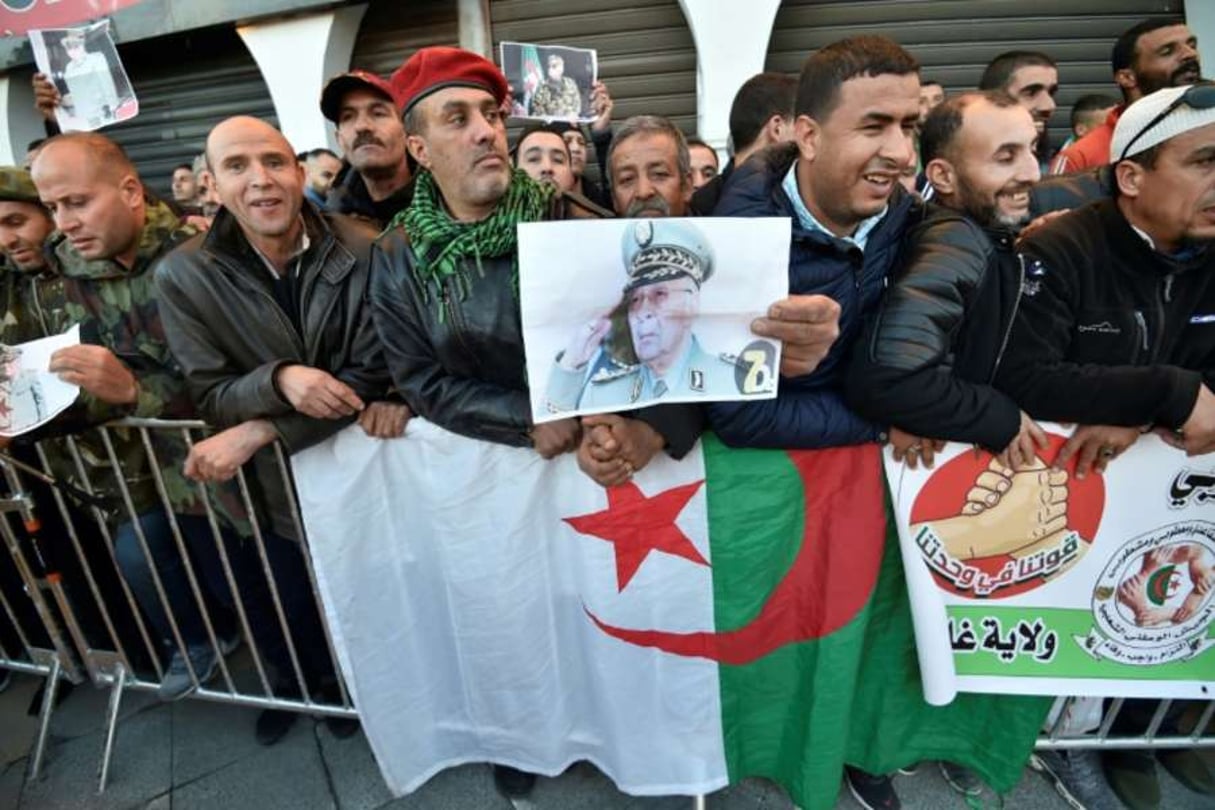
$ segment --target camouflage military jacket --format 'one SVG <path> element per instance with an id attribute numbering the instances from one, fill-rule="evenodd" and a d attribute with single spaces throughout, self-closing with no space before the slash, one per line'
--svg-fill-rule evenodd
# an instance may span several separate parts
<path id="1" fill-rule="evenodd" d="M 63 275 L 68 322 L 81 324 L 81 341 L 109 348 L 136 376 L 140 390 L 134 406 L 110 405 L 82 391 L 76 405 L 64 415 L 60 430 L 78 431 L 126 416 L 171 419 L 196 419 L 182 375 L 169 350 L 157 306 L 153 268 L 158 259 L 196 231 L 179 221 L 164 203 L 149 203 L 146 220 L 133 266 L 129 269 L 112 260 L 85 260 L 62 234 L 54 234 L 49 245 Z M 189 448 L 176 432 L 152 431 L 153 451 L 174 513 L 199 514 L 204 510 L 195 484 L 187 480 L 181 471 Z M 159 502 L 152 472 L 142 440 L 136 430 L 117 428 L 110 431 L 136 513 L 154 509 Z M 121 497 L 108 471 L 89 478 L 119 523 L 129 519 Z M 78 443 L 87 466 L 98 471 L 111 467 L 101 439 L 90 430 Z M 223 487 L 218 500 L 225 522 L 240 528 L 243 513 L 233 487 Z"/>
<path id="2" fill-rule="evenodd" d="M 532 98 L 532 116 L 549 117 L 566 119 L 580 117 L 583 102 L 577 85 L 573 79 L 563 76 L 558 87 L 547 80 L 538 87 Z"/>
<path id="3" fill-rule="evenodd" d="M 2 283 L 3 307 L 3 319 L 0 323 L 0 342 L 9 345 L 25 342 L 64 332 L 72 323 L 66 312 L 66 295 L 62 276 L 53 270 L 37 273 L 5 272 Z"/>

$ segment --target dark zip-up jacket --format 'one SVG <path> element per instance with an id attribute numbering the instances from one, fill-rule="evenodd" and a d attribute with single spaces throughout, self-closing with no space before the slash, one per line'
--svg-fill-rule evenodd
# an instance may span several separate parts
<path id="1" fill-rule="evenodd" d="M 273 296 L 271 272 L 244 236 L 234 216 L 221 209 L 209 231 L 186 242 L 162 260 L 155 276 L 170 348 L 184 372 L 189 390 L 203 418 L 220 429 L 261 417 L 270 420 L 289 454 L 320 442 L 352 422 L 353 418 L 317 419 L 295 411 L 274 384 L 275 373 L 285 365 L 300 364 L 324 370 L 350 386 L 366 403 L 387 398 L 389 379 L 365 301 L 370 271 L 369 250 L 376 232 L 365 223 L 338 215 L 320 214 L 306 204 L 302 209 L 310 244 L 298 264 L 298 312 L 303 334 Z M 275 530 L 284 536 L 296 537 L 273 452 L 267 448 L 255 456 L 256 471 Z"/>
<path id="2" fill-rule="evenodd" d="M 1204 376 L 1209 387 L 1215 367 L 1215 251 L 1202 247 L 1188 249 L 1180 256 L 1167 256 L 1154 250 L 1130 225 L 1112 198 L 1069 212 L 1024 240 L 1025 274 L 1023 293 L 1012 335 L 997 374 L 997 386 L 1012 396 L 1030 415 L 1038 419 L 1089 424 L 1178 428 L 1189 418 Z"/>
<path id="3" fill-rule="evenodd" d="M 914 209 L 914 200 L 897 185 L 884 217 L 869 235 L 864 252 L 851 243 L 802 226 L 781 184 L 797 156 L 797 145 L 789 144 L 764 150 L 736 169 L 714 212 L 715 216 L 761 217 L 791 217 L 792 227 L 789 268 L 789 294 L 823 294 L 840 304 L 840 334 L 823 361 L 811 374 L 780 380 L 777 399 L 759 402 L 717 403 L 708 406 L 710 426 L 725 443 L 734 446 L 781 448 L 820 448 L 878 441 L 888 426 L 873 423 L 848 408 L 843 399 L 843 376 L 850 353 L 865 317 L 875 311 L 889 274 L 898 262 L 904 229 Z"/>
<path id="4" fill-rule="evenodd" d="M 1020 410 L 1013 400 L 992 386 L 999 357 L 1011 331 L 1021 287 L 1021 258 L 1014 249 L 1012 231 L 1006 228 L 982 228 L 966 216 L 942 207 L 930 206 L 927 215 L 908 232 L 905 263 L 892 277 L 878 314 L 869 320 L 849 366 L 846 389 L 849 404 L 860 414 L 880 424 L 891 424 L 919 436 L 978 444 L 995 453 L 1001 452 L 1020 430 Z"/>
<path id="5" fill-rule="evenodd" d="M 410 181 L 383 200 L 376 201 L 372 199 L 361 174 L 351 167 L 347 167 L 337 180 L 327 195 L 324 210 L 331 213 L 354 216 L 367 220 L 380 230 L 386 227 L 396 214 L 408 207 L 412 199 L 414 184 Z"/>

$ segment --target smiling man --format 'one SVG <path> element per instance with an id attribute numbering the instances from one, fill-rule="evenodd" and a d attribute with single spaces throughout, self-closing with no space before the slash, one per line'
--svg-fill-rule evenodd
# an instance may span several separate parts
<path id="1" fill-rule="evenodd" d="M 873 442 L 882 439 L 888 426 L 863 419 L 844 404 L 841 388 L 845 360 L 865 315 L 875 310 L 900 246 L 904 228 L 915 203 L 899 184 L 899 176 L 915 160 L 913 137 L 919 114 L 918 62 L 894 42 L 883 37 L 857 37 L 836 42 L 812 54 L 803 68 L 797 93 L 794 143 L 761 153 L 737 169 L 713 214 L 720 216 L 790 216 L 793 234 L 789 269 L 791 294 L 818 294 L 834 299 L 839 309 L 839 337 L 814 373 L 793 375 L 783 370 L 777 399 L 763 402 L 719 403 L 708 406 L 712 427 L 730 445 L 784 448 L 812 448 Z"/>
<path id="2" fill-rule="evenodd" d="M 1028 463 L 1046 436 L 1012 399 L 989 384 L 1020 296 L 1020 263 L 1013 244 L 1018 230 L 1028 219 L 1029 189 L 1040 177 L 1034 147 L 1038 134 L 1030 113 L 1013 98 L 997 91 L 958 95 L 934 109 L 924 123 L 920 142 L 927 176 L 936 190 L 936 207 L 909 232 L 906 262 L 894 275 L 879 314 L 870 319 L 850 366 L 847 388 L 849 403 L 865 417 L 934 439 L 972 443 L 1004 456 L 1006 465 Z M 914 467 L 919 459 L 913 452 L 907 462 Z"/>
<path id="3" fill-rule="evenodd" d="M 289 453 L 311 446 L 356 420 L 369 435 L 384 438 L 400 437 L 410 413 L 403 405 L 386 402 L 388 379 L 364 301 L 369 277 L 368 253 L 375 230 L 354 218 L 320 213 L 304 202 L 304 170 L 283 135 L 257 118 L 235 117 L 218 124 L 207 137 L 206 156 L 223 206 L 209 231 L 192 239 L 163 260 L 155 276 L 170 345 L 201 416 L 221 431 L 194 444 L 185 463 L 185 474 L 198 481 L 226 481 L 252 459 L 259 517 L 269 520 L 263 536 L 286 613 L 299 630 L 297 641 L 306 675 L 314 684 L 331 672 L 299 545 L 289 500 L 271 445 L 277 438 Z M 259 639 L 283 686 L 292 671 L 284 639 L 272 629 L 272 608 L 263 599 L 249 605 L 265 639 Z M 282 736 L 296 715 L 271 710 L 258 717 L 258 739 L 267 744 Z M 337 730 L 353 731 L 348 723 Z"/>
<path id="4" fill-rule="evenodd" d="M 1112 50 L 1111 65 L 1114 80 L 1122 91 L 1123 103 L 1110 112 L 1102 123 L 1061 151 L 1051 163 L 1051 174 L 1068 174 L 1106 165 L 1110 162 L 1109 148 L 1117 121 L 1126 107 L 1146 95 L 1167 87 L 1187 86 L 1200 80 L 1201 76 L 1197 38 L 1182 21 L 1168 18 L 1151 18 L 1138 23 L 1120 35 Z"/>
<path id="5" fill-rule="evenodd" d="M 355 70 L 331 79 L 323 90 L 320 107 L 325 117 L 336 125 L 336 138 L 350 168 L 336 180 L 327 197 L 326 208 L 334 213 L 358 215 L 382 228 L 398 212 L 408 205 L 412 195 L 411 170 L 407 159 L 404 130 L 393 84 L 370 72 Z"/>

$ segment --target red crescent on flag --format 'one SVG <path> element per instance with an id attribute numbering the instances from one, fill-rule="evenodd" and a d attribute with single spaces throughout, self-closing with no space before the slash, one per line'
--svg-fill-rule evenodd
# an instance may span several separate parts
<path id="1" fill-rule="evenodd" d="M 876 583 L 886 537 L 883 478 L 880 452 L 873 445 L 788 453 L 802 480 L 804 494 L 805 528 L 797 556 L 753 620 L 736 629 L 727 631 L 679 633 L 621 628 L 605 623 L 584 607 L 591 620 L 605 633 L 629 644 L 656 648 L 679 656 L 700 657 L 731 665 L 747 664 L 789 644 L 821 638 L 843 627 L 865 606 Z"/>

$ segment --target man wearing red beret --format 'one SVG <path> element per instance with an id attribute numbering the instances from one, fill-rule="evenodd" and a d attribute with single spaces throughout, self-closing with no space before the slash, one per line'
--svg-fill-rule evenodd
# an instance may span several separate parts
<path id="1" fill-rule="evenodd" d="M 455 48 L 434 47 L 418 50 L 392 78 L 402 108 L 409 152 L 420 168 L 415 178 L 412 204 L 394 220 L 373 251 L 370 304 L 394 385 L 416 414 L 448 430 L 480 440 L 533 448 L 547 459 L 577 449 L 581 430 L 576 418 L 532 425 L 517 289 L 517 223 L 565 217 L 573 199 L 532 181 L 523 171 L 512 170 L 508 156 L 504 112 L 510 88 L 498 67 L 476 54 Z M 835 336 L 838 312 L 831 301 L 806 295 L 780 302 L 785 315 L 771 335 L 786 340 L 783 373 L 808 373 L 825 354 Z M 677 458 L 694 446 L 700 430 L 688 430 L 688 412 L 679 405 L 635 412 L 665 444 L 666 451 Z M 530 792 L 535 776 L 495 765 L 495 782 L 504 794 L 518 797 Z"/>

